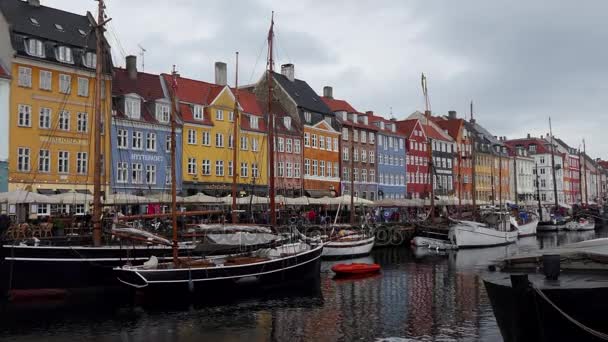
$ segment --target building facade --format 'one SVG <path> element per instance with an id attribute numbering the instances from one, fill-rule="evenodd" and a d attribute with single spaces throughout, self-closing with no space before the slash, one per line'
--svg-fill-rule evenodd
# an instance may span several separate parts
<path id="1" fill-rule="evenodd" d="M 373 112 L 365 112 L 369 118 L 370 122 L 378 128 L 376 143 L 376 159 L 377 163 L 378 196 L 379 199 L 402 199 L 407 198 L 407 182 L 408 178 L 406 161 L 408 160 L 406 149 L 407 141 L 406 137 L 397 130 L 397 122 L 385 119 L 379 116 L 375 116 Z"/>
<path id="2" fill-rule="evenodd" d="M 358 197 L 375 201 L 378 197 L 378 184 L 376 180 L 376 175 L 378 171 L 376 159 L 376 135 L 378 130 L 376 126 L 370 123 L 368 116 L 359 112 L 355 109 L 346 101 L 333 98 L 333 89 L 327 86 L 323 88 L 324 94 L 322 98 L 325 103 L 334 113 L 339 124 L 342 128 L 342 132 L 339 147 L 341 154 L 339 170 L 341 170 L 341 193 L 346 194 L 354 193 Z M 351 189 L 351 183 L 349 180 L 352 173 L 354 189 Z"/>
<path id="3" fill-rule="evenodd" d="M 102 54 L 104 71 L 101 91 L 102 127 L 94 126 L 95 118 L 94 98 L 96 81 L 96 39 L 90 28 L 96 25 L 91 15 L 79 15 L 43 6 L 37 1 L 2 1 L 0 5 L 0 63 L 8 68 L 13 80 L 10 87 L 9 112 L 9 189 L 25 189 L 48 194 L 74 189 L 85 192 L 92 192 L 96 158 L 93 157 L 95 143 L 101 144 L 102 159 L 105 164 L 101 166 L 102 192 L 109 183 L 109 166 L 107 162 L 110 140 L 104 129 L 106 123 L 110 121 L 111 101 L 111 73 L 112 67 L 109 46 L 104 42 L 108 49 Z M 102 130 L 102 141 L 93 141 L 97 129 Z"/>
<path id="4" fill-rule="evenodd" d="M 275 102 L 272 111 L 274 115 L 275 123 L 274 127 L 276 144 L 274 149 L 275 153 L 275 163 L 278 167 L 275 171 L 275 186 L 277 194 L 289 197 L 296 197 L 303 196 L 304 192 L 303 185 L 303 175 L 302 170 L 304 161 L 303 154 L 303 143 L 302 138 L 303 134 L 303 130 L 282 107 L 280 104 Z"/>
<path id="5" fill-rule="evenodd" d="M 416 199 L 419 198 L 428 198 L 431 192 L 430 183 L 429 152 L 427 136 L 419 119 L 408 119 L 395 122 L 397 131 L 406 138 L 406 175 L 407 197 Z"/>
<path id="6" fill-rule="evenodd" d="M 535 167 L 535 162 L 534 158 L 528 155 L 528 151 L 525 149 L 520 147 L 516 148 L 505 144 L 507 148 L 510 158 L 510 199 L 519 203 L 528 203 L 534 201 L 536 194 L 535 179 L 535 175 L 534 171 Z"/>
<path id="7" fill-rule="evenodd" d="M 172 113 L 172 106 L 170 98 L 163 90 L 166 86 L 161 76 L 139 72 L 135 68 L 135 56 L 129 56 L 126 69 L 115 68 L 112 90 L 113 96 L 113 106 L 111 130 L 111 192 L 116 193 L 128 193 L 142 196 L 159 193 L 169 193 L 171 189 L 171 130 L 170 121 Z M 179 122 L 176 131 L 176 183 L 178 191 L 181 191 L 182 128 Z"/>

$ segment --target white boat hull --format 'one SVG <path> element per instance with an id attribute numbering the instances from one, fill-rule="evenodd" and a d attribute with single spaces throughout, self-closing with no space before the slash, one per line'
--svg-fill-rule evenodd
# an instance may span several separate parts
<path id="1" fill-rule="evenodd" d="M 455 244 L 448 240 L 433 238 L 421 236 L 417 236 L 412 239 L 412 244 L 417 247 L 426 248 L 436 250 L 452 250 L 459 248 Z"/>
<path id="2" fill-rule="evenodd" d="M 462 222 L 455 225 L 451 228 L 453 230 L 456 244 L 459 248 L 464 248 L 485 247 L 503 245 L 514 243 L 517 239 L 518 235 L 518 230 L 500 231 L 475 222 L 469 223 Z"/>
<path id="3" fill-rule="evenodd" d="M 375 240 L 375 236 L 353 240 L 339 240 L 328 242 L 324 244 L 324 248 L 322 253 L 322 257 L 334 257 L 332 258 L 342 257 L 357 256 L 368 255 L 371 251 L 374 245 Z"/>
<path id="4" fill-rule="evenodd" d="M 530 222 L 522 225 L 518 225 L 518 236 L 520 237 L 536 235 L 537 233 L 538 220 L 534 220 Z"/>
<path id="5" fill-rule="evenodd" d="M 569 231 L 587 231 L 594 230 L 595 228 L 595 222 L 593 221 L 586 221 L 582 222 L 576 221 L 571 221 L 569 222 L 563 226 L 563 229 Z"/>

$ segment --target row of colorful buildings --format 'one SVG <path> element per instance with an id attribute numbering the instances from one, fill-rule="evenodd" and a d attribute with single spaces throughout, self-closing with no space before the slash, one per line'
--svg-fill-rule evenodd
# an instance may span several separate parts
<path id="1" fill-rule="evenodd" d="M 92 192 L 93 172 L 96 162 L 101 163 L 103 192 L 145 195 L 167 192 L 171 185 L 171 168 L 176 168 L 178 190 L 185 195 L 201 192 L 214 196 L 229 194 L 235 171 L 240 194 L 268 195 L 269 168 L 273 166 L 277 193 L 287 196 L 334 196 L 351 193 L 369 200 L 437 197 L 472 201 L 474 188 L 477 201 L 490 203 L 502 200 L 532 201 L 539 195 L 542 201 L 553 202 L 556 185 L 558 201 L 565 204 L 596 201 L 605 198 L 608 164 L 595 160 L 557 138 L 548 136 L 513 139 L 494 136 L 471 116 L 467 120 L 450 111 L 445 116 L 416 111 L 404 119 L 386 118 L 381 114 L 356 109 L 346 100 L 334 98 L 332 87 L 325 86 L 319 94 L 305 81 L 297 78 L 294 64 L 281 65 L 281 73 L 263 74 L 257 83 L 236 89 L 227 84 L 227 64 L 216 62 L 214 80 L 198 80 L 182 75 L 176 75 L 177 93 L 172 95 L 173 75 L 138 72 L 136 56 L 127 56 L 124 69 L 113 66 L 109 48 L 102 56 L 103 76 L 101 93 L 102 115 L 100 126 L 94 124 L 96 38 L 90 29 L 96 24 L 90 13 L 79 15 L 40 5 L 39 1 L 6 0 L 0 3 L 0 119 L 6 132 L 0 132 L 0 158 L 8 161 L 7 189 L 24 189 L 46 194 L 69 191 Z M 269 165 L 268 117 L 274 117 L 274 165 Z M 176 143 L 177 164 L 171 165 L 171 117 L 177 121 Z M 101 130 L 101 157 L 97 160 L 93 156 L 95 130 Z M 553 179 L 552 155 L 556 171 Z"/>

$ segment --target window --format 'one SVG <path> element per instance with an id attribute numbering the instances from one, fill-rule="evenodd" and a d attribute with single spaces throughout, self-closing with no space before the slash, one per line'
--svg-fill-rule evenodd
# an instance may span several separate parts
<path id="1" fill-rule="evenodd" d="M 156 133 L 147 133 L 146 145 L 146 149 L 149 151 L 156 151 Z"/>
<path id="2" fill-rule="evenodd" d="M 252 137 L 251 139 L 252 151 L 256 152 L 259 151 L 259 142 L 258 138 L 254 138 Z"/>
<path id="3" fill-rule="evenodd" d="M 309 112 L 304 112 L 304 117 L 306 122 L 309 123 L 311 122 L 311 113 Z"/>
<path id="4" fill-rule="evenodd" d="M 197 135 L 195 130 L 189 129 L 188 132 L 188 144 L 193 145 L 197 143 Z"/>
<path id="5" fill-rule="evenodd" d="M 245 162 L 241 162 L 241 171 L 240 175 L 242 178 L 247 177 L 248 177 L 248 164 Z"/>
<path id="6" fill-rule="evenodd" d="M 295 178 L 299 178 L 300 177 L 300 173 L 301 169 L 300 168 L 300 163 L 294 163 L 294 176 Z"/>
<path id="7" fill-rule="evenodd" d="M 375 170 L 371 169 L 373 170 L 369 170 L 369 182 L 371 183 L 375 183 Z"/>
<path id="8" fill-rule="evenodd" d="M 229 161 L 228 164 L 228 176 L 232 177 L 233 175 L 233 161 Z"/>
<path id="9" fill-rule="evenodd" d="M 79 112 L 81 113 L 77 113 L 77 131 L 80 132 L 87 132 L 88 130 L 88 115 L 87 113 Z"/>
<path id="10" fill-rule="evenodd" d="M 25 127 L 31 127 L 31 106 L 27 105 L 19 105 L 18 108 L 18 126 Z"/>
<path id="11" fill-rule="evenodd" d="M 358 182 L 359 181 L 358 170 L 359 169 L 355 168 L 353 170 L 353 177 L 355 182 Z"/>
<path id="12" fill-rule="evenodd" d="M 304 145 L 305 147 L 309 147 L 310 145 L 310 136 L 308 132 L 305 132 L 304 135 Z"/>
<path id="13" fill-rule="evenodd" d="M 287 116 L 283 118 L 283 122 L 286 129 L 289 130 L 291 129 L 291 117 Z"/>
<path id="14" fill-rule="evenodd" d="M 284 163 L 282 162 L 278 162 L 278 171 L 277 176 L 280 177 L 284 177 Z"/>
<path id="15" fill-rule="evenodd" d="M 143 148 L 143 141 L 142 143 L 143 137 L 143 133 L 139 131 L 134 131 L 132 134 L 132 149 L 137 150 L 142 150 Z"/>
<path id="16" fill-rule="evenodd" d="M 354 142 L 358 142 L 359 131 L 354 129 L 353 130 L 353 140 Z"/>
<path id="17" fill-rule="evenodd" d="M 125 162 L 118 162 L 117 165 L 117 183 L 127 183 L 128 179 L 128 164 Z"/>
<path id="18" fill-rule="evenodd" d="M 252 177 L 255 178 L 259 178 L 259 171 L 258 164 L 256 163 L 252 163 L 251 167 L 252 169 Z"/>
<path id="19" fill-rule="evenodd" d="M 198 105 L 194 105 L 193 110 L 193 116 L 195 120 L 202 120 L 204 119 L 203 108 L 202 106 Z"/>
<path id="20" fill-rule="evenodd" d="M 91 68 L 96 68 L 96 54 L 92 52 L 86 52 L 83 57 L 83 62 L 86 67 Z"/>
<path id="21" fill-rule="evenodd" d="M 171 166 L 165 166 L 165 184 L 167 185 L 171 185 L 172 183 L 172 170 Z"/>
<path id="22" fill-rule="evenodd" d="M 141 163 L 133 163 L 132 166 L 132 183 L 135 184 L 143 184 L 143 167 Z"/>
<path id="23" fill-rule="evenodd" d="M 293 176 L 293 166 L 291 162 L 286 162 L 286 177 L 288 178 L 292 178 Z"/>
<path id="24" fill-rule="evenodd" d="M 59 46 L 56 51 L 56 55 L 57 59 L 61 62 L 73 64 L 73 57 L 71 48 L 64 46 Z"/>
<path id="25" fill-rule="evenodd" d="M 545 174 L 546 172 L 547 171 L 543 168 L 540 169 L 540 174 Z"/>
<path id="26" fill-rule="evenodd" d="M 367 169 L 362 169 L 361 172 L 361 180 L 362 182 L 366 182 L 368 181 L 367 176 Z"/>
<path id="27" fill-rule="evenodd" d="M 70 75 L 60 74 L 59 77 L 59 91 L 64 94 L 69 94 L 71 91 L 71 77 Z"/>
<path id="28" fill-rule="evenodd" d="M 194 158 L 189 157 L 187 160 L 187 173 L 190 175 L 196 175 L 197 173 L 197 168 L 196 159 Z M 203 170 L 203 173 L 204 175 L 205 173 Z M 203 165 L 203 169 L 204 170 L 204 166 Z"/>
<path id="29" fill-rule="evenodd" d="M 164 123 L 168 123 L 170 120 L 170 109 L 169 105 L 165 104 L 158 104 L 157 102 L 156 107 L 156 118 L 159 122 Z"/>
<path id="30" fill-rule="evenodd" d="M 347 127 L 343 127 L 342 132 L 342 134 L 343 140 L 348 141 L 349 137 L 349 131 Z"/>
<path id="31" fill-rule="evenodd" d="M 339 177 L 338 169 L 339 167 L 338 163 L 334 163 L 334 171 L 333 173 L 334 177 Z"/>
<path id="32" fill-rule="evenodd" d="M 358 149 L 354 149 L 353 154 L 353 161 L 358 162 L 359 160 L 359 156 Z"/>
<path id="33" fill-rule="evenodd" d="M 223 110 L 218 109 L 217 111 L 216 109 L 216 120 L 224 120 L 224 117 Z"/>
<path id="34" fill-rule="evenodd" d="M 224 176 L 224 161 L 222 160 L 217 160 L 216 163 L 215 168 L 215 172 L 216 176 Z"/>
<path id="35" fill-rule="evenodd" d="M 280 137 L 278 139 L 278 151 L 280 152 L 284 152 L 284 138 Z"/>
<path id="36" fill-rule="evenodd" d="M 43 42 L 37 39 L 27 39 L 26 42 L 26 51 L 29 55 L 44 58 L 45 56 L 45 51 Z"/>
<path id="37" fill-rule="evenodd" d="M 117 145 L 119 149 L 124 149 L 128 148 L 127 141 L 127 137 L 128 133 L 127 130 L 122 129 L 118 129 L 117 132 Z"/>
<path id="38" fill-rule="evenodd" d="M 298 139 L 294 139 L 294 152 L 297 154 L 299 154 L 301 150 L 301 141 Z"/>
<path id="39" fill-rule="evenodd" d="M 365 163 L 367 162 L 367 154 L 365 150 L 361 150 L 361 160 L 364 164 Z"/>
<path id="40" fill-rule="evenodd" d="M 348 147 L 344 147 L 343 150 L 343 159 L 344 161 L 348 161 L 349 159 L 349 151 Z"/>
<path id="41" fill-rule="evenodd" d="M 342 180 L 345 181 L 350 181 L 349 174 L 349 169 L 347 167 L 343 167 L 343 175 Z"/>
<path id="42" fill-rule="evenodd" d="M 375 152 L 373 151 L 369 151 L 369 156 L 368 160 L 369 158 L 369 163 L 375 163 Z"/>
<path id="43" fill-rule="evenodd" d="M 304 173 L 304 175 L 309 176 L 310 174 L 310 161 L 309 159 L 305 159 L 304 162 L 305 167 L 303 168 L 305 168 Z"/>
<path id="44" fill-rule="evenodd" d="M 211 175 L 211 165 L 210 160 L 205 159 L 205 160 L 202 161 L 202 174 L 205 175 Z M 195 169 L 195 174 L 196 172 L 196 167 Z"/>
<path id="45" fill-rule="evenodd" d="M 375 133 L 371 132 L 369 132 L 369 142 L 370 144 L 374 144 L 375 142 Z"/>
<path id="46" fill-rule="evenodd" d="M 540 186 L 541 188 L 545 188 L 546 186 L 546 181 L 545 179 L 541 179 L 540 182 Z"/>
<path id="47" fill-rule="evenodd" d="M 315 134 L 313 134 L 311 135 L 312 139 L 312 146 L 313 148 L 317 148 L 317 135 Z"/>
<path id="48" fill-rule="evenodd" d="M 326 149 L 329 151 L 333 150 L 332 149 L 332 138 L 330 137 L 326 137 Z M 336 150 L 337 152 L 339 151 L 337 150 Z"/>
<path id="49" fill-rule="evenodd" d="M 44 70 L 40 70 L 39 77 L 39 88 L 42 90 L 52 90 L 52 72 Z"/>
<path id="50" fill-rule="evenodd" d="M 321 160 L 319 163 L 319 176 L 324 177 L 325 177 L 325 161 Z"/>
<path id="51" fill-rule="evenodd" d="M 77 173 L 80 174 L 87 174 L 88 170 L 88 153 L 86 152 L 78 152 L 77 155 Z"/>
<path id="52" fill-rule="evenodd" d="M 32 69 L 27 67 L 19 67 L 18 70 L 19 75 L 18 80 L 18 85 L 22 87 L 31 87 L 32 85 Z"/>
<path id="53" fill-rule="evenodd" d="M 286 141 L 286 152 L 291 153 L 292 151 L 292 144 L 293 140 L 289 138 L 287 138 Z"/>
<path id="54" fill-rule="evenodd" d="M 59 117 L 58 124 L 60 130 L 69 131 L 70 129 L 70 114 L 69 112 L 64 110 L 59 113 Z"/>
<path id="55" fill-rule="evenodd" d="M 50 172 L 50 154 L 49 150 L 44 149 L 39 151 L 38 162 L 38 171 L 47 173 Z"/>
<path id="56" fill-rule="evenodd" d="M 318 174 L 318 160 L 313 160 L 312 163 L 312 174 L 313 176 L 317 176 Z"/>
<path id="57" fill-rule="evenodd" d="M 140 109 L 141 103 L 139 99 L 126 98 L 125 101 L 125 112 L 128 117 L 134 119 L 139 119 L 140 117 Z"/>
<path id="58" fill-rule="evenodd" d="M 215 141 L 216 147 L 224 147 L 224 135 L 220 133 L 216 133 L 216 137 Z"/>
<path id="59" fill-rule="evenodd" d="M 156 165 L 146 165 L 146 184 L 152 185 L 156 184 Z"/>
<path id="60" fill-rule="evenodd" d="M 241 136 L 240 141 L 240 149 L 243 150 L 247 150 L 248 148 L 248 140 L 246 136 Z"/>
<path id="61" fill-rule="evenodd" d="M 208 131 L 203 131 L 202 134 L 202 145 L 209 146 L 210 146 L 210 132 Z"/>
<path id="62" fill-rule="evenodd" d="M 319 136 L 319 148 L 321 149 L 325 149 L 325 140 L 323 136 Z M 331 147 L 330 145 L 330 149 L 331 151 Z"/>
<path id="63" fill-rule="evenodd" d="M 367 141 L 367 132 L 365 131 L 361 131 L 360 139 L 361 143 L 366 143 Z"/>
<path id="64" fill-rule="evenodd" d="M 229 120 L 230 122 L 234 122 L 235 118 L 234 113 L 235 112 L 231 111 L 229 113 Z"/>
<path id="65" fill-rule="evenodd" d="M 331 178 L 332 176 L 332 163 L 329 161 L 327 161 L 326 173 L 328 178 Z"/>
<path id="66" fill-rule="evenodd" d="M 258 129 L 259 127 L 259 118 L 255 116 L 250 116 L 250 125 L 252 129 Z"/>
<path id="67" fill-rule="evenodd" d="M 228 143 L 228 147 L 229 149 L 233 149 L 234 147 L 234 137 L 233 135 L 229 135 Z"/>
<path id="68" fill-rule="evenodd" d="M 89 92 L 89 79 L 80 77 L 78 77 L 78 96 L 80 96 L 87 97 Z"/>
<path id="69" fill-rule="evenodd" d="M 69 152 L 65 151 L 59 151 L 58 156 L 58 172 L 61 173 L 68 173 L 69 171 Z"/>

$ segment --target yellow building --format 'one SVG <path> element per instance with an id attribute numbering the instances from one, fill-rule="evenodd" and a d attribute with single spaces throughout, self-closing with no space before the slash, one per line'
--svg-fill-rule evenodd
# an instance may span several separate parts
<path id="1" fill-rule="evenodd" d="M 230 194 L 233 178 L 234 127 L 235 91 L 228 86 L 215 84 L 179 77 L 177 94 L 181 118 L 183 122 L 183 145 L 182 156 L 183 190 L 188 195 L 202 192 L 214 196 L 224 196 Z M 240 121 L 237 142 L 237 162 L 236 166 L 238 190 L 241 195 L 253 193 L 258 194 L 267 194 L 268 173 L 266 125 L 263 118 L 261 107 L 252 93 L 239 90 L 239 111 Z M 167 84 L 171 84 L 171 75 L 164 75 Z"/>
<path id="2" fill-rule="evenodd" d="M 94 156 L 95 112 L 94 103 L 95 93 L 96 41 L 90 27 L 96 25 L 90 16 L 70 13 L 42 6 L 35 2 L 5 1 L 0 6 L 0 38 L 1 62 L 9 68 L 13 79 L 10 90 L 9 109 L 9 190 L 24 189 L 46 193 L 53 193 L 70 190 L 78 190 L 92 193 L 95 162 Z M 109 51 L 104 54 L 104 90 L 102 87 L 102 122 L 109 122 L 111 103 L 111 60 Z M 107 190 L 109 179 L 109 163 L 105 162 L 110 148 L 109 130 L 105 130 L 102 124 L 101 149 L 105 164 L 102 168 L 102 190 Z"/>

